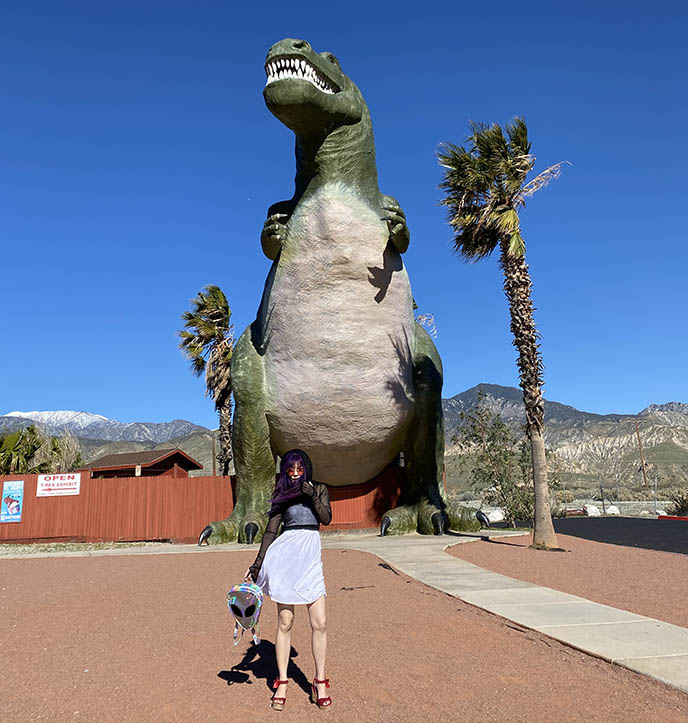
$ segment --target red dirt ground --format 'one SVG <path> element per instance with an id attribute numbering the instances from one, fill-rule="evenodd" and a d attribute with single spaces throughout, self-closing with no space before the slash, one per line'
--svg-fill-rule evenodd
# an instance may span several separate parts
<path id="1" fill-rule="evenodd" d="M 595 542 L 558 533 L 558 543 L 566 552 L 543 552 L 528 547 L 532 542 L 532 535 L 507 539 L 456 545 L 448 550 L 450 554 L 489 570 L 578 596 L 684 627 L 688 627 L 688 556 L 679 554 Z"/>
<path id="2" fill-rule="evenodd" d="M 267 681 L 275 677 L 274 646 L 275 605 L 267 601 L 262 616 L 264 642 L 256 649 L 246 636 L 236 649 L 231 644 L 231 618 L 224 603 L 227 589 L 239 580 L 255 553 L 210 551 L 199 554 L 140 555 L 0 560 L 1 675 L 0 718 L 4 723 L 81 721 L 114 722 L 237 720 L 330 721 L 558 721 L 688 721 L 688 694 L 568 648 L 537 633 L 523 629 L 379 566 L 375 556 L 351 551 L 324 550 L 330 650 L 328 668 L 334 702 L 330 712 L 319 711 L 307 700 L 307 681 L 313 672 L 305 610 L 297 610 L 287 707 L 282 714 L 269 710 Z M 478 542 L 461 549 L 485 546 Z"/>

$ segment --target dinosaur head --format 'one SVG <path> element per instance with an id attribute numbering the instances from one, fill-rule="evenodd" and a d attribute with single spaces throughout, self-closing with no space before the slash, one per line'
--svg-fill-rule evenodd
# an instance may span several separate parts
<path id="1" fill-rule="evenodd" d="M 316 53 L 307 41 L 287 38 L 273 45 L 266 58 L 265 67 L 267 81 L 264 91 L 265 102 L 269 110 L 298 136 L 325 135 L 335 128 L 344 125 L 351 125 L 359 122 L 364 114 L 365 104 L 359 90 L 342 71 L 335 56 L 328 52 Z"/>

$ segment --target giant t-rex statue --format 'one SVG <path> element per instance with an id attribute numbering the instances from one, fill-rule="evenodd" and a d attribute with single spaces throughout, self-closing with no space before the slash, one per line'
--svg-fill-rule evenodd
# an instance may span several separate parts
<path id="1" fill-rule="evenodd" d="M 447 505 L 441 481 L 444 445 L 441 399 L 442 369 L 439 355 L 429 335 L 414 321 L 412 292 L 402 258 L 410 239 L 403 212 L 395 199 L 379 192 L 371 118 L 361 93 L 330 52 L 316 53 L 305 40 L 285 39 L 271 47 L 265 63 L 267 80 L 263 95 L 270 111 L 296 134 L 296 178 L 293 198 L 271 205 L 261 238 L 262 248 L 272 263 L 255 322 L 238 339 L 231 362 L 232 385 L 236 406 L 232 439 L 236 474 L 236 506 L 229 518 L 208 524 L 198 542 L 252 541 L 262 536 L 275 478 L 276 457 L 293 448 L 305 449 L 313 461 L 313 478 L 332 486 L 363 483 L 373 478 L 404 451 L 405 479 L 399 506 L 383 514 L 381 534 L 398 534 L 410 531 L 441 534 L 447 524 L 459 525 L 463 508 Z"/>

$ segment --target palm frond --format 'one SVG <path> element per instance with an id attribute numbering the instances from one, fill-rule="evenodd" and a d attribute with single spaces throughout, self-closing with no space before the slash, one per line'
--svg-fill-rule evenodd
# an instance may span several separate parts
<path id="1" fill-rule="evenodd" d="M 465 147 L 446 142 L 440 145 L 437 155 L 440 164 L 445 170 L 440 186 L 446 196 L 439 202 L 448 208 L 448 219 L 454 235 L 454 250 L 468 260 L 478 260 L 489 256 L 502 241 L 507 245 L 510 255 L 521 256 L 525 251 L 525 243 L 521 235 L 518 211 L 527 198 L 559 175 L 562 163 L 552 166 L 527 184 L 526 179 L 535 162 L 525 120 L 521 117 L 516 117 L 503 128 L 497 124 L 489 125 L 471 121 Z"/>
<path id="2" fill-rule="evenodd" d="M 226 297 L 217 285 L 209 285 L 191 301 L 192 310 L 183 313 L 181 318 L 184 322 L 185 329 L 178 332 L 179 347 L 190 361 L 192 373 L 200 377 L 205 371 L 206 394 L 212 397 L 216 404 L 229 392 L 230 376 L 230 363 L 234 342 L 234 329 L 230 323 L 231 313 Z"/>
<path id="3" fill-rule="evenodd" d="M 494 212 L 494 218 L 493 222 L 499 230 L 506 234 L 512 234 L 517 233 L 520 227 L 518 214 L 514 208 L 507 208 L 499 212 Z"/>
<path id="4" fill-rule="evenodd" d="M 506 129 L 509 140 L 509 145 L 512 156 L 530 156 L 531 144 L 528 138 L 527 126 L 523 117 L 516 116 L 511 123 L 506 124 Z"/>
<path id="5" fill-rule="evenodd" d="M 525 242 L 521 235 L 519 231 L 515 231 L 515 232 L 511 234 L 509 241 L 509 255 L 513 257 L 520 257 L 524 255 L 526 250 Z"/>
<path id="6" fill-rule="evenodd" d="M 563 161 L 549 167 L 525 185 L 517 195 L 517 202 L 523 204 L 525 198 L 532 196 L 534 193 L 548 185 L 551 181 L 556 180 L 560 175 L 563 164 L 572 165 L 569 161 Z"/>

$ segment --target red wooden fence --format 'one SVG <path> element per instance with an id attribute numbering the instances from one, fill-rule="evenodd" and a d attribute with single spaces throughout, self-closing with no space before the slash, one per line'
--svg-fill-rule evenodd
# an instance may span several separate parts
<path id="1" fill-rule="evenodd" d="M 148 477 L 92 479 L 87 472 L 81 472 L 80 495 L 36 497 L 37 475 L 16 475 L 0 477 L 0 490 L 4 480 L 24 480 L 23 507 L 20 522 L 0 523 L 0 541 L 63 540 L 88 541 L 175 540 L 194 540 L 209 521 L 226 517 L 233 510 L 232 490 L 229 478 L 215 477 L 182 478 L 166 477 Z"/>
<path id="2" fill-rule="evenodd" d="M 21 522 L 0 523 L 0 542 L 25 542 L 41 540 L 62 541 L 117 541 L 172 540 L 180 542 L 194 542 L 208 521 L 223 519 L 234 509 L 232 485 L 229 477 L 148 477 L 92 479 L 87 472 L 81 472 L 80 495 L 36 497 L 37 475 L 20 475 L 0 476 L 0 492 L 4 480 L 24 480 Z M 399 492 L 400 469 L 391 466 L 367 484 L 329 488 L 334 520 L 327 530 L 373 528 L 379 525 L 382 514 L 396 503 Z"/>

